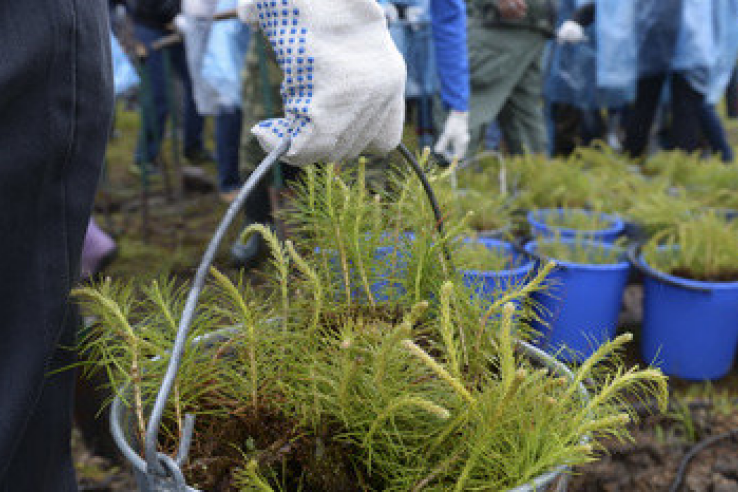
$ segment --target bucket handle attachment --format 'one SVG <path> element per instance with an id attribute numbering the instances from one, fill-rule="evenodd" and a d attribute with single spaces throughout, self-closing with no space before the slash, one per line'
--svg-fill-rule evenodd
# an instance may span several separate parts
<path id="1" fill-rule="evenodd" d="M 160 427 L 164 411 L 180 367 L 191 323 L 208 274 L 218 249 L 227 231 L 248 198 L 261 180 L 289 150 L 292 138 L 286 137 L 275 147 L 251 174 L 226 212 L 207 248 L 203 256 L 185 304 L 167 369 L 152 410 L 146 431 L 144 446 L 145 461 L 137 456 L 127 456 L 140 471 L 153 478 L 171 478 L 179 485 L 181 473 L 179 469 L 188 453 L 194 427 L 194 415 L 186 415 L 186 424 L 180 437 L 180 444 L 177 459 L 173 460 L 167 456 L 159 453 L 157 447 Z M 438 233 L 443 234 L 443 217 L 434 192 L 415 156 L 401 142 L 399 151 L 421 181 L 434 213 Z M 118 423 L 121 409 L 118 402 L 112 408 L 112 427 Z M 119 428 L 113 430 L 117 441 L 125 442 Z M 445 257 L 450 260 L 448 250 Z M 128 445 L 121 448 L 130 450 Z M 136 454 L 131 451 L 127 455 Z"/>

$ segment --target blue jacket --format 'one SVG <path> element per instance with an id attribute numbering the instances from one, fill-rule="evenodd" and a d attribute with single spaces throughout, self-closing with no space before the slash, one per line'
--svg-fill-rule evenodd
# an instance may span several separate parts
<path id="1" fill-rule="evenodd" d="M 414 6 L 424 8 L 426 17 L 430 20 L 433 41 L 432 46 L 417 46 L 418 43 L 424 45 L 428 44 L 428 37 L 419 32 L 413 32 L 410 27 L 392 26 L 391 30 L 394 38 L 407 63 L 410 80 L 409 92 L 416 92 L 417 86 L 421 86 L 425 92 L 432 91 L 439 85 L 442 100 L 449 109 L 468 111 L 470 89 L 466 31 L 467 27 L 466 5 L 464 0 L 379 0 L 380 4 L 391 3 L 400 6 Z M 428 80 L 431 76 L 428 71 L 435 64 L 435 80 Z M 418 78 L 426 80 L 412 80 Z"/>
<path id="2" fill-rule="evenodd" d="M 431 12 L 437 67 L 439 77 L 441 97 L 445 104 L 452 109 L 464 111 L 468 110 L 470 87 L 466 32 L 467 28 L 466 6 L 464 0 L 431 0 Z"/>

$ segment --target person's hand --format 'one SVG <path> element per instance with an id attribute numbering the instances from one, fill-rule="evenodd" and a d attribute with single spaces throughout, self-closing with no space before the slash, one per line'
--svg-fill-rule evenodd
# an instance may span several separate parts
<path id="1" fill-rule="evenodd" d="M 392 3 L 389 2 L 381 4 L 384 11 L 385 17 L 389 23 L 393 23 L 399 21 L 399 13 L 397 7 Z"/>
<path id="2" fill-rule="evenodd" d="M 527 14 L 527 10 L 528 8 L 526 0 L 498 0 L 497 7 L 501 17 L 506 20 L 514 20 L 524 18 Z"/>
<path id="3" fill-rule="evenodd" d="M 579 23 L 571 20 L 567 20 L 562 24 L 557 33 L 557 41 L 560 43 L 577 43 L 585 41 L 587 38 L 585 34 L 584 29 Z"/>
<path id="4" fill-rule="evenodd" d="M 457 159 L 461 159 L 466 153 L 468 145 L 470 140 L 468 118 L 468 112 L 452 110 L 450 111 L 445 123 L 443 132 L 439 138 L 434 148 L 435 153 L 442 155 L 450 161 Z"/>
<path id="5" fill-rule="evenodd" d="M 355 157 L 366 150 L 384 154 L 395 148 L 401 140 L 404 119 L 406 71 L 404 62 L 390 36 L 383 10 L 376 0 L 269 0 L 239 0 L 240 19 L 250 23 L 258 23 L 273 47 L 284 76 L 281 88 L 285 117 L 260 122 L 252 130 L 265 150 L 271 151 L 285 138 L 292 138 L 291 146 L 283 160 L 294 165 L 305 165 L 321 161 L 338 161 Z"/>
<path id="6" fill-rule="evenodd" d="M 188 19 L 188 15 L 184 14 L 185 13 L 181 13 L 176 15 L 172 22 L 174 28 L 179 34 L 185 35 L 188 30 L 190 23 Z"/>
<path id="7" fill-rule="evenodd" d="M 182 13 L 189 16 L 203 18 L 212 18 L 216 11 L 218 3 L 218 0 L 182 0 Z"/>
<path id="8" fill-rule="evenodd" d="M 409 6 L 406 10 L 405 15 L 408 22 L 412 25 L 417 25 L 421 24 L 427 20 L 425 17 L 425 9 L 419 6 Z"/>

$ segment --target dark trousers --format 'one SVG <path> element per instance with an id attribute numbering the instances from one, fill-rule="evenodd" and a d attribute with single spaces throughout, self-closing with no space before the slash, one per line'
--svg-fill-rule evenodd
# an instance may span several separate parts
<path id="1" fill-rule="evenodd" d="M 241 180 L 239 170 L 239 154 L 241 141 L 242 123 L 243 117 L 241 108 L 235 107 L 233 108 L 221 108 L 215 120 L 216 154 L 216 158 L 218 166 L 218 183 L 220 192 L 228 192 L 240 188 Z"/>
<path id="2" fill-rule="evenodd" d="M 106 2 L 100 0 L 0 1 L 0 45 L 4 46 L 0 62 L 0 492 L 65 492 L 77 490 L 70 454 L 71 414 L 74 371 L 58 371 L 74 362 L 72 351 L 77 327 L 67 296 L 78 274 L 81 250 L 109 131 L 112 108 L 112 78 Z"/>
<path id="3" fill-rule="evenodd" d="M 684 76 L 675 72 L 671 77 L 671 106 L 672 122 L 670 140 L 670 147 L 690 153 L 698 150 L 700 142 L 700 125 L 698 116 L 704 101 L 703 95 L 694 90 Z M 655 115 L 660 102 L 664 86 L 667 80 L 667 73 L 653 76 L 640 78 L 638 84 L 636 101 L 629 114 L 626 124 L 626 135 L 624 149 L 631 157 L 640 157 L 646 152 Z"/>
<path id="4" fill-rule="evenodd" d="M 720 155 L 722 161 L 727 163 L 733 162 L 734 158 L 732 147 L 728 141 L 721 121 L 714 106 L 706 102 L 701 108 L 699 113 L 699 117 L 702 133 L 709 145 L 711 151 Z"/>
<path id="5" fill-rule="evenodd" d="M 184 48 L 182 44 L 160 51 L 150 50 L 145 63 L 147 91 L 141 96 L 147 99 L 143 103 L 147 109 L 146 133 L 144 141 L 139 141 L 136 153 L 136 162 L 150 162 L 158 156 L 170 111 L 170 92 L 172 77 L 176 75 L 181 81 L 183 96 L 183 104 L 184 154 L 188 155 L 203 149 L 203 134 L 204 120 L 197 111 L 193 95 L 192 84 L 186 62 Z M 148 48 L 155 41 L 171 33 L 170 32 L 135 23 L 135 37 Z"/>
<path id="6" fill-rule="evenodd" d="M 725 92 L 725 100 L 727 117 L 733 119 L 738 118 L 738 66 L 733 71 Z"/>

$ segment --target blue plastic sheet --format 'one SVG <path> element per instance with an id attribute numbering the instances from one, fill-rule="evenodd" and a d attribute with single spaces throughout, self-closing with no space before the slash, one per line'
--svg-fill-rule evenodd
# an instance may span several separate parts
<path id="1" fill-rule="evenodd" d="M 710 84 L 706 96 L 708 102 L 714 104 L 721 98 L 727 86 L 738 57 L 738 0 L 716 0 L 717 5 L 714 14 L 714 20 L 717 54 L 710 73 Z"/>
<path id="2" fill-rule="evenodd" d="M 641 77 L 671 72 L 678 42 L 683 6 L 683 0 L 637 0 L 636 21 L 638 52 L 638 73 Z M 709 2 L 712 0 L 696 0 L 700 2 Z"/>
<path id="3" fill-rule="evenodd" d="M 135 87 L 139 86 L 140 80 L 135 69 L 124 52 L 120 44 L 113 34 L 110 35 L 113 66 L 114 91 L 116 97 L 121 96 Z"/>
<path id="4" fill-rule="evenodd" d="M 637 49 L 635 34 L 634 0 L 596 0 L 597 14 L 594 23 L 586 29 L 587 41 L 573 44 L 552 42 L 550 46 L 545 92 L 549 101 L 568 104 L 584 109 L 593 109 L 603 107 L 618 107 L 633 100 L 635 94 Z M 571 18 L 576 9 L 593 2 L 589 0 L 563 0 L 559 6 L 559 16 L 558 25 Z"/>
<path id="5" fill-rule="evenodd" d="M 250 27 L 235 19 L 215 22 L 211 29 L 201 69 L 201 75 L 205 82 L 217 92 L 219 108 L 224 109 L 240 107 L 242 103 L 242 80 L 246 55 L 248 51 L 251 37 Z M 237 0 L 220 0 L 218 4 L 218 12 L 236 8 Z"/>
<path id="6" fill-rule="evenodd" d="M 639 53 L 639 73 L 643 76 L 661 73 L 680 72 L 686 77 L 693 89 L 703 94 L 708 102 L 715 103 L 723 93 L 738 54 L 738 0 L 641 0 L 638 6 Z"/>
<path id="7" fill-rule="evenodd" d="M 597 12 L 595 21 L 596 39 L 596 76 L 600 106 L 609 107 L 618 107 L 634 100 L 636 91 L 638 73 L 637 69 L 638 51 L 638 45 L 636 35 L 636 12 L 640 7 L 640 0 L 597 0 L 596 4 Z"/>

